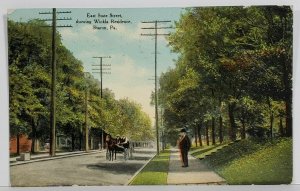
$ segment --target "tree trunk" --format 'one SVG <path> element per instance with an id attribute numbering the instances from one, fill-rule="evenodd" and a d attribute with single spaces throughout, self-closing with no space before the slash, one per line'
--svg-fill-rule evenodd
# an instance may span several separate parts
<path id="1" fill-rule="evenodd" d="M 100 141 L 101 145 L 101 149 L 106 149 L 105 138 L 107 135 L 103 132 L 105 131 L 101 131 Z M 103 144 L 105 145 L 102 145 Z"/>
<path id="2" fill-rule="evenodd" d="M 288 58 L 286 57 L 288 56 L 282 56 L 283 70 L 283 78 L 285 93 L 285 102 L 286 120 L 286 136 L 291 137 L 292 137 L 292 97 L 292 86 L 290 78 L 289 80 L 290 75 L 292 72 L 292 64 Z"/>
<path id="3" fill-rule="evenodd" d="M 36 138 L 32 137 L 31 149 L 31 153 L 35 153 L 35 152 Z"/>
<path id="4" fill-rule="evenodd" d="M 84 136 L 82 132 L 80 133 L 79 146 L 81 152 L 83 149 L 83 144 L 82 143 L 84 139 Z"/>
<path id="5" fill-rule="evenodd" d="M 215 145 L 216 144 L 215 137 L 215 119 L 216 118 L 212 117 L 212 122 L 211 120 L 212 124 L 211 136 L 212 138 L 212 145 Z"/>
<path id="6" fill-rule="evenodd" d="M 281 137 L 285 136 L 285 134 L 283 124 L 282 118 L 280 115 L 280 125 L 279 123 L 280 133 Z"/>
<path id="7" fill-rule="evenodd" d="M 292 107 L 291 101 L 288 97 L 287 99 L 289 99 L 286 102 L 286 136 L 291 137 L 292 137 L 293 134 L 292 129 L 292 111 L 291 113 Z"/>
<path id="8" fill-rule="evenodd" d="M 198 146 L 197 141 L 197 131 L 195 126 L 194 129 L 195 142 L 196 148 Z"/>
<path id="9" fill-rule="evenodd" d="M 223 119 L 221 115 L 219 117 L 219 140 L 220 144 L 223 143 Z"/>
<path id="10" fill-rule="evenodd" d="M 209 145 L 209 123 L 207 120 L 206 127 L 206 143 L 208 147 Z"/>
<path id="11" fill-rule="evenodd" d="M 234 115 L 235 103 L 229 103 L 228 106 L 228 111 L 230 124 L 229 131 L 230 140 L 233 141 L 237 140 L 236 139 L 236 127 Z"/>
<path id="12" fill-rule="evenodd" d="M 246 128 L 245 121 L 243 120 L 241 120 L 242 125 L 241 138 L 244 139 L 246 138 Z"/>
<path id="13" fill-rule="evenodd" d="M 219 99 L 219 106 L 220 110 L 219 121 L 219 139 L 220 145 L 223 141 L 223 125 L 222 110 L 222 101 L 220 96 Z"/>
<path id="14" fill-rule="evenodd" d="M 18 132 L 16 136 L 17 142 L 17 155 L 21 154 L 20 153 L 20 136 Z"/>
<path id="15" fill-rule="evenodd" d="M 91 150 L 94 149 L 94 142 L 93 137 L 94 136 L 90 135 L 90 148 Z"/>
<path id="16" fill-rule="evenodd" d="M 31 141 L 32 139 L 31 148 L 31 153 L 35 153 L 36 138 L 36 126 L 33 118 L 32 121 L 32 134 Z"/>
<path id="17" fill-rule="evenodd" d="M 271 111 L 270 122 L 270 138 L 273 139 L 273 128 L 274 116 L 273 111 Z"/>
<path id="18" fill-rule="evenodd" d="M 75 136 L 72 132 L 71 137 L 71 147 L 73 148 L 71 148 L 73 152 L 75 149 Z"/>
<path id="19" fill-rule="evenodd" d="M 202 139 L 201 131 L 202 127 L 202 121 L 198 127 L 197 126 L 198 135 L 199 145 L 202 147 L 203 146 Z"/>
<path id="20" fill-rule="evenodd" d="M 272 108 L 272 101 L 270 97 L 268 97 L 268 104 L 270 112 L 270 135 L 269 136 L 272 140 L 273 132 L 273 126 L 274 116 Z"/>
<path id="21" fill-rule="evenodd" d="M 162 150 L 164 151 L 166 149 L 165 146 L 165 135 L 163 130 L 162 133 Z M 196 147 L 197 145 L 197 140 L 196 142 Z"/>

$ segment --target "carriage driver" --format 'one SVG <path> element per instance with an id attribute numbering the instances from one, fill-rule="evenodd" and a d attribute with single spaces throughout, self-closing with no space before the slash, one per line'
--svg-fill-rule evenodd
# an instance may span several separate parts
<path id="1" fill-rule="evenodd" d="M 116 137 L 117 137 L 117 144 L 116 145 L 120 148 L 124 149 L 124 150 L 129 148 L 129 142 L 127 138 L 128 137 L 122 136 L 121 138 L 118 134 Z"/>
<path id="2" fill-rule="evenodd" d="M 118 146 L 121 142 L 121 139 L 119 134 L 117 134 L 116 139 L 116 143 Z"/>
<path id="3" fill-rule="evenodd" d="M 127 138 L 128 137 L 123 136 L 121 139 L 122 142 L 121 143 L 125 149 L 128 149 L 129 147 L 129 142 Z"/>

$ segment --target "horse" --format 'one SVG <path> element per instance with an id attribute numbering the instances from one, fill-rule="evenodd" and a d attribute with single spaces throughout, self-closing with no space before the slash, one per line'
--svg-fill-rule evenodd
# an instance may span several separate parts
<path id="1" fill-rule="evenodd" d="M 116 161 L 116 153 L 119 152 L 124 152 L 124 157 L 126 161 L 127 157 L 127 148 L 128 150 L 127 143 L 123 145 L 123 139 L 115 138 L 113 138 L 109 135 L 107 135 L 106 140 L 106 146 L 107 150 L 106 157 L 107 155 L 107 160 L 113 161 L 113 159 L 114 157 Z"/>
<path id="2" fill-rule="evenodd" d="M 107 158 L 108 159 L 113 161 L 114 155 L 115 153 L 115 161 L 116 159 L 116 154 L 115 145 L 117 144 L 117 140 L 112 138 L 110 135 L 107 135 L 106 138 L 105 143 L 106 141 L 106 146 L 107 150 L 106 154 Z"/>

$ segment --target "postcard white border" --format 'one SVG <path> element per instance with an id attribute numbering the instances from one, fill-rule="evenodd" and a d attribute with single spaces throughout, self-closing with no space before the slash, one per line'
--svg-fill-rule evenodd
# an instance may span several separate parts
<path id="1" fill-rule="evenodd" d="M 111 1 L 107 0 L 75 0 L 77 1 L 66 0 L 0 0 L 0 13 L 1 17 L 0 22 L 0 76 L 1 87 L 0 92 L 0 190 L 10 190 L 9 185 L 9 152 L 8 145 L 9 141 L 8 116 L 8 73 L 7 58 L 6 15 L 7 9 L 26 8 L 66 7 L 71 8 L 105 8 L 114 7 L 118 8 L 133 7 L 180 7 L 203 6 L 210 6 L 241 5 L 245 6 L 254 5 L 292 5 L 294 12 L 294 54 L 293 58 L 294 64 L 293 70 L 294 74 L 293 83 L 293 113 L 294 155 L 294 168 L 293 185 L 289 186 L 247 186 L 249 187 L 229 186 L 218 187 L 212 186 L 205 186 L 195 187 L 191 186 L 185 187 L 164 186 L 154 187 L 163 190 L 180 190 L 184 189 L 193 190 L 247 190 L 270 190 L 274 191 L 281 190 L 299 190 L 300 186 L 300 127 L 296 126 L 300 124 L 300 118 L 296 117 L 300 115 L 300 105 L 299 101 L 300 94 L 299 89 L 300 91 L 300 69 L 298 65 L 300 60 L 299 55 L 299 48 L 300 40 L 299 36 L 300 26 L 300 1 L 294 0 L 215 0 L 167 0 L 163 1 L 159 0 L 115 0 Z M 121 190 L 152 190 L 153 187 L 141 186 L 143 187 L 88 187 L 88 190 Z M 86 188 L 70 187 L 59 188 L 44 188 L 41 190 L 86 190 Z M 26 188 L 21 188 L 21 190 L 27 190 Z M 40 190 L 42 188 L 34 188 Z M 29 190 L 34 190 L 31 187 Z"/>

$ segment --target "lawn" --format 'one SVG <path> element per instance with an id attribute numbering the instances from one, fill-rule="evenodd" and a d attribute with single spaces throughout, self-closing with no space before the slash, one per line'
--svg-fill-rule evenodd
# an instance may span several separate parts
<path id="1" fill-rule="evenodd" d="M 270 142 L 258 142 L 246 140 L 236 143 L 225 148 L 216 153 L 209 158 L 204 159 L 204 162 L 212 168 L 226 180 L 228 184 L 289 184 L 292 180 L 292 139 L 280 139 Z"/>
<path id="2" fill-rule="evenodd" d="M 131 185 L 166 185 L 167 183 L 167 178 L 169 165 L 170 151 L 171 150 L 166 150 L 162 152 L 161 151 L 160 155 L 154 157 L 145 167 L 134 179 L 130 184 Z"/>
<path id="3" fill-rule="evenodd" d="M 212 154 L 210 153 L 215 152 L 219 149 L 223 148 L 226 144 L 221 144 L 217 145 L 214 145 L 206 146 L 198 148 L 195 148 L 191 149 L 190 154 L 197 158 L 204 158 L 206 154 L 207 155 Z"/>

